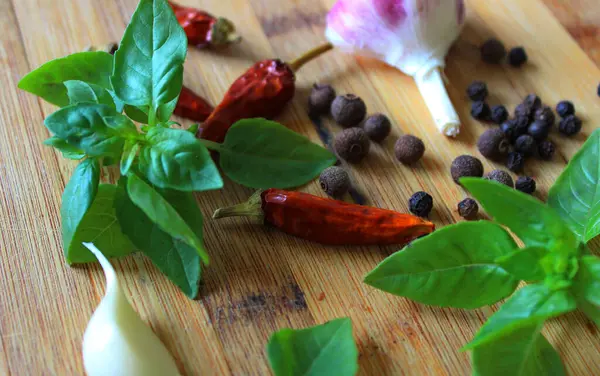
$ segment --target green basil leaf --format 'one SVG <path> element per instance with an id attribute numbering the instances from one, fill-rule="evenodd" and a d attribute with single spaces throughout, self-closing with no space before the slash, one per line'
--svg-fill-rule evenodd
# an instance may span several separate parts
<path id="1" fill-rule="evenodd" d="M 115 198 L 117 194 L 117 190 L 122 188 L 109 184 L 100 184 L 94 200 L 79 224 L 72 240 L 67 256 L 70 263 L 80 263 L 97 262 L 97 258 L 81 243 L 86 242 L 91 242 L 102 249 L 102 253 L 107 257 L 121 257 L 130 254 L 134 249 L 133 245 L 127 237 L 122 233 L 121 228 L 116 216 L 115 207 Z"/>
<path id="2" fill-rule="evenodd" d="M 200 125 L 196 123 L 191 125 L 190 126 L 190 127 L 186 129 L 189 132 L 194 135 L 198 132 L 199 126 Z"/>
<path id="3" fill-rule="evenodd" d="M 86 156 L 82 150 L 70 145 L 64 140 L 60 138 L 54 136 L 47 139 L 42 143 L 45 145 L 50 146 L 60 151 L 63 155 L 66 158 L 74 160 L 79 160 Z"/>
<path id="4" fill-rule="evenodd" d="M 139 108 L 132 106 L 126 105 L 124 108 L 127 115 L 133 120 L 140 123 L 144 124 L 148 124 L 149 122 L 148 116 L 149 110 L 147 106 L 143 106 Z M 178 101 L 178 97 L 170 102 L 162 106 L 161 108 L 164 113 L 172 113 L 176 106 Z"/>
<path id="5" fill-rule="evenodd" d="M 463 348 L 463 350 L 472 349 L 506 336 L 520 328 L 527 327 L 544 321 L 548 319 L 571 311 L 576 308 L 576 303 L 574 297 L 566 290 L 552 290 L 543 284 L 535 284 L 533 285 L 528 285 L 517 291 L 511 298 L 507 300 L 495 314 L 491 316 L 488 320 L 480 329 L 472 341 Z"/>
<path id="6" fill-rule="evenodd" d="M 154 265 L 190 298 L 195 298 L 198 294 L 201 277 L 201 259 L 197 252 L 184 242 L 171 236 L 150 219 L 143 211 L 134 204 L 128 196 L 126 190 L 122 189 L 117 196 L 116 207 L 116 212 L 123 231 L 140 251 L 150 258 Z M 172 201 L 172 205 L 182 209 L 181 213 L 197 232 L 197 236 L 201 236 L 202 218 L 196 204 L 191 205 L 192 195 L 188 193 L 179 193 L 180 201 L 175 205 Z M 125 188 L 128 180 L 123 176 L 119 182 L 119 186 Z"/>
<path id="7" fill-rule="evenodd" d="M 177 198 L 170 193 L 157 191 L 151 186 L 136 175 L 130 172 L 127 181 L 127 191 L 129 196 L 133 203 L 141 209 L 152 221 L 160 226 L 160 228 L 173 237 L 184 241 L 198 252 L 202 260 L 205 264 L 209 264 L 209 257 L 204 248 L 203 242 L 201 234 L 202 228 L 193 228 L 192 226 L 199 223 L 189 221 L 190 218 L 201 216 L 193 196 L 182 193 L 177 193 L 184 204 L 177 208 L 171 204 Z M 188 212 L 194 210 L 193 215 Z"/>
<path id="8" fill-rule="evenodd" d="M 159 122 L 169 120 L 182 86 L 183 74 L 183 65 L 187 50 L 187 37 L 178 22 L 168 2 L 164 0 L 141 0 L 127 28 L 114 57 L 114 71 L 111 81 L 117 96 L 125 103 L 139 108 L 144 107 L 148 108 L 151 126 L 156 123 L 157 118 Z"/>
<path id="9" fill-rule="evenodd" d="M 67 94 L 71 105 L 79 103 L 92 103 L 105 104 L 113 108 L 120 113 L 123 109 L 123 103 L 115 97 L 106 89 L 98 85 L 84 82 L 79 80 L 70 80 L 70 81 L 63 82 L 67 89 Z"/>
<path id="10" fill-rule="evenodd" d="M 543 323 L 539 323 L 517 329 L 512 333 L 497 340 L 480 346 L 474 349 L 472 356 L 473 376 L 531 376 L 535 375 L 558 376 L 565 376 L 565 370 L 559 355 L 552 346 L 541 333 Z"/>
<path id="11" fill-rule="evenodd" d="M 76 168 L 62 195 L 61 215 L 62 221 L 62 233 L 65 257 L 68 263 L 72 262 L 69 257 L 73 239 L 74 238 L 78 227 L 93 202 L 98 190 L 100 171 L 99 162 L 95 159 L 84 159 Z"/>
<path id="12" fill-rule="evenodd" d="M 596 325 L 600 326 L 600 258 L 590 255 L 584 255 L 579 261 L 579 266 L 578 271 L 573 281 L 572 291 L 577 300 L 577 305 Z"/>
<path id="13" fill-rule="evenodd" d="M 114 131 L 115 133 L 124 138 L 139 139 L 143 138 L 139 133 L 134 123 L 128 118 L 120 114 L 115 115 L 117 116 L 106 116 L 102 118 L 106 126 Z"/>
<path id="14" fill-rule="evenodd" d="M 135 159 L 140 148 L 140 143 L 133 143 L 129 141 L 126 142 L 124 152 L 121 159 L 120 166 L 120 171 L 121 175 L 127 175 Z"/>
<path id="15" fill-rule="evenodd" d="M 479 178 L 464 178 L 459 181 L 466 189 L 470 191 L 477 200 L 494 219 L 510 228 L 527 246 L 543 247 L 552 251 L 556 248 L 564 249 L 569 251 L 576 252 L 578 244 L 577 238 L 554 210 L 531 196 L 508 187 L 500 183 Z"/>
<path id="16" fill-rule="evenodd" d="M 596 326 L 600 327 L 600 306 L 593 304 L 583 298 L 577 297 L 577 307 L 592 321 L 596 324 Z"/>
<path id="17" fill-rule="evenodd" d="M 42 98 L 48 102 L 61 107 L 69 105 L 69 99 L 66 86 L 62 83 L 72 80 L 78 80 L 97 85 L 105 89 L 111 89 L 110 78 L 113 68 L 113 56 L 105 52 L 97 51 L 99 52 L 85 52 L 77 53 L 61 58 L 50 61 L 29 73 L 20 80 L 18 87 Z"/>
<path id="18" fill-rule="evenodd" d="M 516 249 L 517 245 L 506 231 L 492 222 L 479 222 L 464 222 L 443 228 L 421 239 L 416 240 L 404 249 L 388 257 L 365 277 L 364 282 L 378 289 L 426 304 L 439 306 L 472 309 L 492 304 L 510 295 L 517 287 L 519 281 L 495 263 L 495 259 Z"/>
<path id="19" fill-rule="evenodd" d="M 283 329 L 273 334 L 268 342 L 267 351 L 270 364 L 275 376 L 292 376 L 296 375 L 311 376 L 321 375 L 336 376 L 348 376 L 355 375 L 358 370 L 358 350 L 352 335 L 352 324 L 350 318 L 340 318 L 321 325 L 299 330 Z"/>
<path id="20" fill-rule="evenodd" d="M 221 177 L 207 149 L 190 133 L 181 129 L 173 129 L 158 127 L 154 127 L 148 130 L 146 138 L 147 143 L 141 148 L 139 156 L 139 168 L 141 173 L 145 175 L 151 183 L 161 188 L 168 188 L 183 191 L 202 191 L 222 188 L 223 184 Z"/>
<path id="21" fill-rule="evenodd" d="M 117 131 L 107 127 L 102 117 L 111 116 L 125 116 L 117 114 L 115 110 L 108 106 L 103 104 L 80 103 L 75 105 L 71 105 L 60 109 L 46 118 L 44 123 L 49 130 L 53 132 L 56 136 L 65 140 L 71 145 L 82 150 L 89 156 L 111 156 L 116 158 L 120 157 L 122 150 L 124 141 Z"/>
<path id="22" fill-rule="evenodd" d="M 540 261 L 549 254 L 547 249 L 539 247 L 528 247 L 526 248 L 517 250 L 507 255 L 499 257 L 496 262 L 504 269 L 520 280 L 531 281 L 539 281 L 545 279 L 546 273 Z"/>
<path id="23" fill-rule="evenodd" d="M 227 133 L 224 142 L 218 149 L 220 153 L 219 163 L 224 173 L 234 181 L 245 186 L 253 188 L 286 188 L 300 186 L 310 181 L 319 175 L 321 171 L 335 163 L 336 157 L 326 149 L 312 142 L 308 139 L 290 130 L 278 123 L 263 119 L 258 118 L 241 120 L 234 124 Z"/>
<path id="24" fill-rule="evenodd" d="M 549 191 L 548 205 L 554 208 L 563 219 L 580 238 L 584 242 L 588 242 L 600 233 L 600 129 L 596 129 L 590 136 L 582 147 L 571 160 Z"/>

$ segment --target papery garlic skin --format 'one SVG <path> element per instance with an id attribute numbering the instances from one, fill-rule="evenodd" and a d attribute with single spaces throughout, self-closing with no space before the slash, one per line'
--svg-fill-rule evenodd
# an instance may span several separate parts
<path id="1" fill-rule="evenodd" d="M 459 134 L 460 122 L 458 116 L 448 96 L 443 83 L 442 71 L 445 64 L 444 59 L 450 47 L 460 33 L 465 17 L 464 0 L 338 0 L 327 15 L 326 37 L 333 45 L 349 52 L 362 54 L 375 57 L 414 77 L 438 128 L 446 135 L 453 136 Z"/>
<path id="2" fill-rule="evenodd" d="M 93 314 L 84 333 L 83 342 L 83 357 L 85 372 L 90 376 L 172 376 L 180 375 L 173 358 L 160 340 L 146 324 L 140 318 L 131 306 L 119 285 L 115 271 L 110 263 L 100 251 L 91 243 L 83 243 L 98 259 L 104 271 L 107 283 L 105 296 Z"/>

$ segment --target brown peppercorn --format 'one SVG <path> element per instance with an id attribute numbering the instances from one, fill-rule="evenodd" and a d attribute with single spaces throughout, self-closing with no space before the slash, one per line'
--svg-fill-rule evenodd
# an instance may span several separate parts
<path id="1" fill-rule="evenodd" d="M 488 174 L 486 175 L 486 179 L 491 180 L 493 180 L 508 186 L 512 188 L 514 187 L 514 183 L 512 178 L 508 172 L 501 170 L 493 170 Z"/>
<path id="2" fill-rule="evenodd" d="M 551 107 L 547 106 L 543 106 L 541 107 L 535 111 L 534 120 L 543 124 L 549 129 L 554 125 L 556 118 L 554 113 Z"/>
<path id="3" fill-rule="evenodd" d="M 482 177 L 483 175 L 484 169 L 483 165 L 479 159 L 475 157 L 468 155 L 462 155 L 456 158 L 455 158 L 451 165 L 450 171 L 453 179 L 457 184 L 460 184 L 459 180 L 463 177 Z"/>
<path id="4" fill-rule="evenodd" d="M 473 198 L 467 198 L 459 202 L 458 207 L 458 212 L 460 216 L 466 219 L 472 219 L 476 217 L 479 211 L 479 207 L 477 203 Z"/>
<path id="5" fill-rule="evenodd" d="M 582 121 L 575 115 L 569 115 L 562 119 L 559 124 L 559 132 L 566 136 L 572 136 L 580 132 L 582 127 Z"/>
<path id="6" fill-rule="evenodd" d="M 484 43 L 481 47 L 480 51 L 482 60 L 487 63 L 496 64 L 500 63 L 506 55 L 506 50 L 502 42 L 494 38 L 491 38 Z"/>
<path id="7" fill-rule="evenodd" d="M 480 137 L 477 142 L 478 149 L 483 156 L 490 159 L 499 159 L 507 155 L 510 147 L 509 140 L 505 136 L 504 132 L 499 128 L 493 128 L 485 131 Z"/>
<path id="8" fill-rule="evenodd" d="M 556 148 L 553 142 L 549 140 L 545 140 L 540 143 L 538 147 L 538 154 L 541 159 L 546 160 L 551 160 L 553 157 L 555 153 Z"/>
<path id="9" fill-rule="evenodd" d="M 321 84 L 315 83 L 312 89 L 308 100 L 309 114 L 312 116 L 322 115 L 326 114 L 330 112 L 331 105 L 336 96 L 335 91 L 331 85 Z"/>
<path id="10" fill-rule="evenodd" d="M 351 184 L 349 176 L 347 172 L 343 168 L 335 166 L 331 166 L 322 171 L 319 178 L 320 185 L 324 192 L 330 196 L 335 197 L 339 197 L 345 194 L 348 190 Z"/>
<path id="11" fill-rule="evenodd" d="M 363 128 L 370 139 L 375 142 L 382 142 L 389 134 L 391 130 L 391 123 L 387 116 L 380 114 L 375 114 L 368 117 L 365 121 Z"/>
<path id="12" fill-rule="evenodd" d="M 334 145 L 335 150 L 340 157 L 350 163 L 358 163 L 368 154 L 370 147 L 370 141 L 363 129 L 352 127 L 354 128 L 349 128 L 342 131 L 335 136 Z"/>
<path id="13" fill-rule="evenodd" d="M 510 50 L 508 56 L 508 62 L 511 66 L 515 67 L 519 67 L 527 62 L 528 58 L 528 57 L 524 48 L 520 46 L 519 47 L 515 47 Z"/>
<path id="14" fill-rule="evenodd" d="M 528 94 L 523 101 L 523 103 L 529 107 L 532 111 L 535 111 L 542 106 L 541 99 L 535 94 Z"/>
<path id="15" fill-rule="evenodd" d="M 515 184 L 515 188 L 523 193 L 532 194 L 536 191 L 536 183 L 534 179 L 530 177 L 526 176 L 519 176 Z"/>
<path id="16" fill-rule="evenodd" d="M 466 92 L 469 98 L 473 101 L 484 101 L 488 94 L 487 86 L 484 82 L 480 81 L 473 81 L 467 88 Z"/>
<path id="17" fill-rule="evenodd" d="M 404 135 L 399 137 L 395 144 L 394 150 L 396 158 L 403 164 L 412 164 L 417 162 L 424 155 L 425 149 L 424 142 L 423 144 L 422 140 L 412 135 Z"/>
<path id="18" fill-rule="evenodd" d="M 515 117 L 519 118 L 519 117 L 528 119 L 528 121 L 532 119 L 533 112 L 532 108 L 528 104 L 522 103 L 518 105 L 517 105 L 514 111 L 514 113 Z"/>
<path id="19" fill-rule="evenodd" d="M 351 94 L 345 94 L 347 95 L 338 96 L 334 99 L 331 105 L 331 114 L 334 120 L 340 125 L 346 128 L 359 126 L 358 125 L 362 122 L 366 115 L 366 106 L 363 100 L 358 96 Z"/>

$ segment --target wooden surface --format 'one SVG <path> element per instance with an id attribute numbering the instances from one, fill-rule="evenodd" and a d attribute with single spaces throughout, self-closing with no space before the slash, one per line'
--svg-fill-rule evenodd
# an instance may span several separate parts
<path id="1" fill-rule="evenodd" d="M 264 349 L 271 332 L 284 327 L 305 327 L 343 316 L 351 317 L 360 353 L 361 375 L 463 375 L 469 372 L 469 354 L 456 352 L 495 309 L 468 311 L 427 307 L 374 290 L 361 282 L 364 275 L 395 249 L 374 247 L 327 247 L 302 241 L 239 219 L 205 222 L 206 244 L 212 258 L 199 301 L 188 300 L 141 255 L 133 255 L 115 263 L 119 276 L 135 308 L 171 350 L 185 375 L 269 375 Z M 597 0 L 547 1 L 549 8 L 540 0 L 470 0 L 467 27 L 448 58 L 449 92 L 464 123 L 461 136 L 451 141 L 437 132 L 411 78 L 379 63 L 333 52 L 304 67 L 298 75 L 298 94 L 279 121 L 317 142 L 321 142 L 304 110 L 309 86 L 316 81 L 331 83 L 340 93 L 351 92 L 363 96 L 370 112 L 386 112 L 394 121 L 393 135 L 381 146 L 374 146 L 370 156 L 351 171 L 356 184 L 371 205 L 407 211 L 407 199 L 416 190 L 427 190 L 436 200 L 432 220 L 440 227 L 460 220 L 454 207 L 467 194 L 452 182 L 448 170 L 454 156 L 475 152 L 474 143 L 486 126 L 471 120 L 464 89 L 473 78 L 488 81 L 492 102 L 514 107 L 528 92 L 536 92 L 550 105 L 564 98 L 572 99 L 585 122 L 583 133 L 571 141 L 552 135 L 561 149 L 553 163 L 529 163 L 525 171 L 539 180 L 540 198 L 600 119 L 600 99 L 595 94 L 600 78 L 599 69 L 577 42 L 598 62 L 598 23 L 600 9 Z M 49 135 L 41 122 L 55 108 L 16 88 L 17 82 L 27 72 L 50 59 L 84 49 L 88 45 L 118 40 L 136 5 L 136 0 L 0 0 L 0 24 L 4 26 L 0 40 L 0 123 L 0 375 L 83 375 L 80 347 L 84 327 L 104 292 L 104 278 L 98 265 L 73 268 L 66 266 L 62 254 L 59 210 L 61 193 L 75 165 L 40 143 Z M 216 103 L 231 82 L 255 60 L 276 56 L 287 60 L 323 41 L 323 15 L 334 0 L 189 0 L 184 2 L 233 19 L 245 39 L 243 43 L 219 54 L 190 49 L 184 82 Z M 547 324 L 546 334 L 560 353 L 570 375 L 600 375 L 600 336 L 597 328 L 577 312 Z M 476 45 L 493 34 L 509 45 L 525 45 L 532 63 L 522 69 L 486 66 L 479 61 Z M 426 158 L 412 169 L 393 161 L 393 141 L 401 133 L 413 133 L 426 141 Z M 227 181 L 224 191 L 197 195 L 199 204 L 207 218 L 215 208 L 244 200 L 252 192 Z M 322 195 L 316 182 L 303 189 Z M 496 166 L 485 160 L 487 172 Z M 328 121 L 327 125 L 334 133 L 338 129 Z"/>

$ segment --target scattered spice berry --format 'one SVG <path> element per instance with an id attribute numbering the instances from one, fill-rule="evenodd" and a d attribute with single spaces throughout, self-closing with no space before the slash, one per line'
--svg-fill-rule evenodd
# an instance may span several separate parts
<path id="1" fill-rule="evenodd" d="M 425 146 L 422 140 L 412 135 L 403 135 L 399 137 L 395 144 L 394 150 L 396 158 L 403 164 L 413 164 L 420 160 L 424 154 L 425 150 Z"/>
<path id="2" fill-rule="evenodd" d="M 600 98 L 600 83 L 597 88 L 597 93 Z"/>
<path id="3" fill-rule="evenodd" d="M 529 120 L 528 118 L 523 116 L 519 116 L 514 118 L 515 122 L 516 133 L 515 133 L 517 137 L 521 135 L 526 134 L 529 126 Z"/>
<path id="4" fill-rule="evenodd" d="M 551 160 L 553 157 L 555 153 L 555 146 L 553 142 L 549 140 L 545 140 L 540 143 L 538 147 L 538 153 L 541 159 L 546 160 Z"/>
<path id="5" fill-rule="evenodd" d="M 541 107 L 542 103 L 540 98 L 535 94 L 530 94 L 525 97 L 523 103 L 530 107 L 532 111 L 534 111 Z"/>
<path id="6" fill-rule="evenodd" d="M 340 125 L 346 128 L 358 126 L 360 122 L 362 122 L 366 115 L 366 106 L 363 100 L 359 97 L 353 94 L 347 94 L 345 95 L 337 96 L 333 101 L 331 105 L 331 113 L 334 120 Z"/>
<path id="7" fill-rule="evenodd" d="M 382 142 L 389 134 L 391 130 L 391 123 L 387 116 L 380 114 L 375 114 L 368 117 L 364 123 L 363 128 L 370 139 L 375 142 Z"/>
<path id="8" fill-rule="evenodd" d="M 526 132 L 527 127 L 523 128 L 519 128 L 518 118 L 507 120 L 501 124 L 500 128 L 504 133 L 506 138 L 513 142 L 521 135 Z"/>
<path id="9" fill-rule="evenodd" d="M 491 108 L 491 120 L 495 123 L 499 125 L 505 122 L 508 118 L 509 114 L 505 106 L 501 105 L 496 105 Z"/>
<path id="10" fill-rule="evenodd" d="M 510 50 L 508 54 L 508 62 L 511 66 L 515 67 L 519 67 L 526 63 L 528 59 L 528 57 L 524 48 L 519 46 L 520 47 L 515 47 Z"/>
<path id="11" fill-rule="evenodd" d="M 514 183 L 512 178 L 508 172 L 501 170 L 494 170 L 487 175 L 486 174 L 486 179 L 491 180 L 493 180 L 508 186 L 512 188 L 514 187 Z"/>
<path id="12" fill-rule="evenodd" d="M 516 118 L 520 117 L 528 119 L 528 123 L 531 118 L 533 113 L 531 106 L 525 103 L 521 103 L 515 107 L 515 109 L 514 114 Z"/>
<path id="13" fill-rule="evenodd" d="M 575 108 L 572 102 L 570 101 L 564 100 L 560 102 L 559 102 L 556 107 L 556 111 L 561 118 L 564 118 L 570 115 L 574 115 L 575 113 Z"/>
<path id="14" fill-rule="evenodd" d="M 532 136 L 536 141 L 540 141 L 544 140 L 548 136 L 550 129 L 545 123 L 539 121 L 535 121 L 529 126 L 528 130 L 528 134 Z"/>
<path id="15" fill-rule="evenodd" d="M 334 146 L 335 150 L 340 157 L 350 163 L 358 163 L 368 154 L 370 147 L 370 141 L 363 129 L 352 127 L 344 130 L 337 134 L 334 140 Z"/>
<path id="16" fill-rule="evenodd" d="M 494 38 L 491 38 L 484 43 L 481 47 L 481 57 L 484 62 L 493 64 L 497 64 L 501 62 L 506 55 L 506 50 L 502 42 Z"/>
<path id="17" fill-rule="evenodd" d="M 536 149 L 536 142 L 532 136 L 525 134 L 527 135 L 522 135 L 517 138 L 514 145 L 515 151 L 521 153 L 527 157 L 531 156 L 535 153 Z"/>
<path id="18" fill-rule="evenodd" d="M 525 163 L 525 157 L 522 153 L 516 152 L 510 152 L 508 155 L 506 165 L 508 169 L 514 172 L 519 172 L 523 170 Z"/>
<path id="19" fill-rule="evenodd" d="M 484 168 L 482 162 L 478 158 L 468 155 L 461 155 L 452 162 L 450 171 L 453 179 L 457 184 L 460 184 L 459 180 L 463 177 L 483 177 Z"/>
<path id="20" fill-rule="evenodd" d="M 477 203 L 473 198 L 467 198 L 459 202 L 458 207 L 458 212 L 460 216 L 466 219 L 472 219 L 476 217 L 479 211 L 479 207 Z"/>
<path id="21" fill-rule="evenodd" d="M 510 144 L 503 131 L 499 128 L 493 128 L 485 131 L 480 137 L 477 142 L 477 146 L 481 154 L 485 157 L 491 159 L 499 159 L 507 154 L 510 148 Z"/>
<path id="22" fill-rule="evenodd" d="M 319 178 L 320 185 L 324 192 L 330 196 L 335 197 L 340 197 L 345 194 L 348 190 L 351 184 L 349 176 L 347 172 L 343 168 L 335 166 L 331 166 L 322 171 Z"/>
<path id="23" fill-rule="evenodd" d="M 580 119 L 575 115 L 569 115 L 561 120 L 559 124 L 559 132 L 567 136 L 572 136 L 580 132 L 582 127 L 582 123 Z"/>
<path id="24" fill-rule="evenodd" d="M 409 208 L 410 212 L 420 217 L 427 217 L 431 211 L 433 206 L 433 200 L 432 196 L 425 192 L 420 191 L 413 194 L 409 200 Z"/>
<path id="25" fill-rule="evenodd" d="M 522 176 L 518 177 L 515 184 L 515 188 L 520 191 L 529 194 L 533 194 L 536 190 L 536 183 L 534 179 L 530 177 L 526 176 Z"/>
<path id="26" fill-rule="evenodd" d="M 467 92 L 468 97 L 473 101 L 484 101 L 488 94 L 488 91 L 487 86 L 484 82 L 480 81 L 473 81 L 468 87 L 466 92 Z"/>
<path id="27" fill-rule="evenodd" d="M 474 118 L 482 121 L 486 121 L 490 119 L 491 113 L 491 112 L 490 108 L 488 104 L 482 101 L 477 101 L 472 103 L 471 110 L 471 114 Z"/>
<path id="28" fill-rule="evenodd" d="M 542 106 L 536 110 L 534 117 L 535 121 L 541 122 L 543 124 L 549 129 L 554 125 L 556 118 L 556 117 L 551 107 L 547 106 Z"/>
<path id="29" fill-rule="evenodd" d="M 309 113 L 311 116 L 328 114 L 330 111 L 331 105 L 336 96 L 335 91 L 331 85 L 321 84 L 315 83 L 311 91 L 308 101 Z"/>

